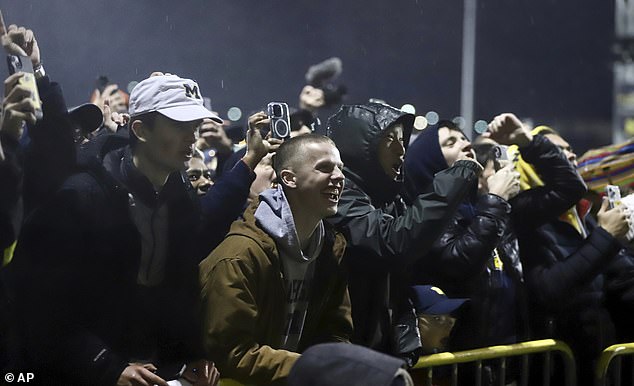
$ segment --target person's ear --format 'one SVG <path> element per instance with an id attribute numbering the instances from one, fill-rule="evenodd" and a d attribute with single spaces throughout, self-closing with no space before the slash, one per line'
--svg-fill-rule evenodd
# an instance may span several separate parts
<path id="1" fill-rule="evenodd" d="M 149 127 L 140 120 L 134 120 L 129 126 L 132 131 L 136 137 L 137 137 L 139 142 L 147 142 L 148 137 L 149 133 Z"/>
<path id="2" fill-rule="evenodd" d="M 280 176 L 278 176 L 281 183 L 285 186 L 289 188 L 296 188 L 297 184 L 296 183 L 296 176 L 291 170 L 285 169 L 280 172 Z"/>

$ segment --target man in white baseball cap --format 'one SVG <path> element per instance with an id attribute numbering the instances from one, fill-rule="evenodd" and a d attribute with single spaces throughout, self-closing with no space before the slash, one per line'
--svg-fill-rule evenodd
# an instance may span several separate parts
<path id="1" fill-rule="evenodd" d="M 130 96 L 129 107 L 129 115 L 136 116 L 145 113 L 154 111 L 158 112 L 167 117 L 176 121 L 191 121 L 209 118 L 219 123 L 224 122 L 218 116 L 206 109 L 203 105 L 203 101 L 198 84 L 193 80 L 181 78 L 176 75 L 155 72 L 148 78 L 137 84 L 134 88 Z"/>
<path id="2" fill-rule="evenodd" d="M 80 172 L 68 178 L 58 192 L 25 224 L 16 254 L 17 270 L 26 276 L 16 300 L 24 306 L 21 316 L 27 368 L 32 368 L 51 384 L 88 384 L 92 385 L 143 384 L 167 385 L 166 381 L 183 378 L 195 385 L 216 385 L 219 373 L 205 356 L 200 334 L 198 263 L 222 240 L 233 220 L 241 214 L 255 176 L 253 170 L 262 157 L 278 145 L 275 140 L 263 141 L 259 129 L 270 122 L 263 114 L 251 116 L 247 139 L 247 154 L 199 199 L 185 172 L 185 163 L 190 158 L 202 118 L 221 120 L 204 107 L 197 82 L 168 74 L 156 73 L 137 84 L 130 96 L 130 147 L 121 136 L 113 134 L 97 138 L 84 151 L 92 150 Z"/>

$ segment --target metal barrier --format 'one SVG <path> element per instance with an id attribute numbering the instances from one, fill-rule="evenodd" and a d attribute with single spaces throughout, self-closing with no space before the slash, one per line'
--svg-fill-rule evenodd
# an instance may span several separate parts
<path id="1" fill-rule="evenodd" d="M 541 353 L 545 354 L 542 385 L 546 386 L 550 385 L 551 369 L 551 360 L 550 356 L 552 352 L 559 352 L 562 356 L 564 363 L 565 386 L 576 386 L 576 368 L 573 354 L 569 346 L 563 342 L 550 339 L 546 339 L 501 346 L 494 346 L 458 352 L 450 352 L 434 354 L 420 357 L 417 363 L 411 370 L 426 369 L 425 385 L 432 386 L 433 367 L 452 365 L 452 385 L 456 385 L 458 378 L 458 364 L 476 362 L 476 376 L 475 385 L 480 386 L 482 381 L 482 364 L 483 360 L 500 359 L 500 366 L 499 385 L 505 385 L 506 357 L 521 356 L 520 385 L 524 386 L 528 385 L 529 367 L 528 355 Z"/>
<path id="2" fill-rule="evenodd" d="M 630 355 L 634 354 L 634 343 L 623 343 L 610 346 L 604 350 L 597 361 L 595 373 L 595 384 L 599 386 L 604 386 L 608 384 L 607 382 L 609 377 L 608 371 L 611 363 L 614 359 L 614 380 L 613 384 L 618 386 L 621 385 L 621 357 L 625 355 Z M 629 384 L 634 385 L 634 357 L 633 359 L 631 380 Z"/>

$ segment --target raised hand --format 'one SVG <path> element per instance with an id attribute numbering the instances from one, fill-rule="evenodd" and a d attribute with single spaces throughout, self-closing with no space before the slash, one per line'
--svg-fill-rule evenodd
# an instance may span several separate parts
<path id="1" fill-rule="evenodd" d="M 494 194 L 508 201 L 519 193 L 520 189 L 520 175 L 514 168 L 512 163 L 508 163 L 507 165 L 499 170 L 487 179 L 487 184 L 489 188 L 489 193 Z"/>
<path id="2" fill-rule="evenodd" d="M 625 240 L 630 226 L 629 221 L 629 214 L 624 205 L 616 205 L 614 208 L 610 209 L 608 199 L 604 197 L 602 203 L 601 207 L 597 214 L 597 217 L 599 225 L 614 237 L 621 240 Z"/>
<path id="3" fill-rule="evenodd" d="M 19 80 L 26 74 L 22 73 L 15 73 L 7 78 L 4 83 L 4 97 L 2 103 L 2 113 L 0 117 L 0 131 L 18 140 L 22 134 L 24 121 L 33 124 L 36 122 L 36 109 L 35 104 L 31 96 L 31 91 L 25 86 L 19 83 Z"/>
<path id="4" fill-rule="evenodd" d="M 25 56 L 30 57 L 32 64 L 34 68 L 38 67 L 41 63 L 40 52 L 38 44 L 33 31 L 24 27 L 13 24 L 7 28 L 0 10 L 0 41 L 4 49 L 7 54 Z"/>
<path id="5" fill-rule="evenodd" d="M 260 160 L 270 152 L 274 152 L 280 146 L 283 141 L 275 138 L 270 138 L 270 132 L 267 136 L 267 140 L 262 138 L 262 131 L 268 130 L 270 124 L 270 120 L 264 112 L 258 112 L 249 117 L 248 122 L 248 129 L 246 138 L 247 142 L 247 150 L 246 154 L 243 158 L 243 160 L 253 171 Z"/>
<path id="6" fill-rule="evenodd" d="M 513 113 L 504 113 L 497 116 L 489 123 L 487 131 L 482 135 L 504 145 L 511 145 L 515 144 L 521 147 L 529 144 L 532 140 L 532 136 L 528 127 L 523 124 Z"/>

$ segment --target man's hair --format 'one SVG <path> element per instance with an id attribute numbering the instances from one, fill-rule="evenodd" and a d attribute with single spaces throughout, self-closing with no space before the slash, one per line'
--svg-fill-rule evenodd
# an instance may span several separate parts
<path id="1" fill-rule="evenodd" d="M 456 131 L 460 132 L 464 134 L 463 132 L 457 124 L 452 121 L 448 120 L 442 120 L 437 123 L 438 128 L 446 127 L 451 131 Z"/>
<path id="2" fill-rule="evenodd" d="M 276 151 L 273 157 L 273 166 L 279 182 L 280 174 L 282 170 L 287 169 L 300 162 L 305 158 L 306 154 L 304 147 L 309 144 L 316 143 L 327 143 L 336 146 L 334 142 L 329 138 L 325 136 L 317 134 L 307 134 L 285 140 Z"/>
<path id="3" fill-rule="evenodd" d="M 129 143 L 130 147 L 134 149 L 139 141 L 137 137 L 132 129 L 132 125 L 135 120 L 140 120 L 149 127 L 154 127 L 155 121 L 160 113 L 154 111 L 150 112 L 139 114 L 130 118 L 129 125 Z"/>

